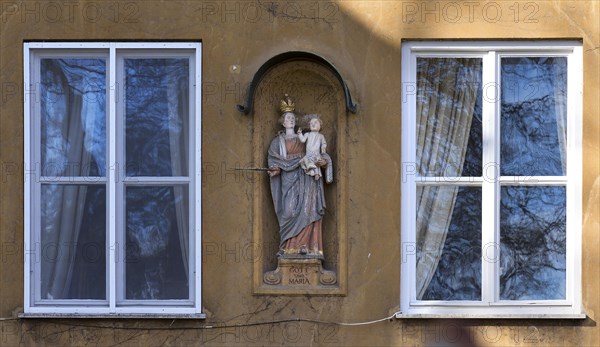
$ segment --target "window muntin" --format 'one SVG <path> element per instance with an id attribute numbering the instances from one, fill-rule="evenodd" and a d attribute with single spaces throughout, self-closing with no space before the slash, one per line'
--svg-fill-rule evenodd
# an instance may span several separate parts
<path id="1" fill-rule="evenodd" d="M 469 313 L 514 315 L 519 314 L 580 314 L 580 218 L 577 207 L 580 195 L 580 135 L 581 119 L 580 70 L 580 44 L 562 44 L 552 46 L 517 44 L 406 43 L 403 48 L 403 168 L 402 203 L 402 279 L 401 310 L 403 314 Z M 535 308 L 519 306 L 536 303 Z M 475 62 L 482 62 L 480 71 Z"/>
<path id="2" fill-rule="evenodd" d="M 196 256 L 200 251 L 200 103 L 199 99 L 200 43 L 103 43 L 75 44 L 67 43 L 45 44 L 27 43 L 25 49 L 25 80 L 32 88 L 25 101 L 25 162 L 31 169 L 25 178 L 26 244 L 26 313 L 59 313 L 122 314 L 148 313 L 200 315 L 200 264 Z"/>

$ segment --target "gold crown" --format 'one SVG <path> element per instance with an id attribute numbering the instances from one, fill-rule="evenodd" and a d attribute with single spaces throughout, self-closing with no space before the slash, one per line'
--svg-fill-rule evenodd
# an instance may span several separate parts
<path id="1" fill-rule="evenodd" d="M 287 100 L 281 100 L 280 105 L 280 109 L 282 113 L 291 112 L 293 112 L 295 109 L 295 104 L 293 103 L 287 93 L 285 96 Z"/>

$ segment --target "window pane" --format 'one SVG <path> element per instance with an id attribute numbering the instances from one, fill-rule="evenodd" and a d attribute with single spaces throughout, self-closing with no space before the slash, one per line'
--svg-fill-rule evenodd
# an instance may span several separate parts
<path id="1" fill-rule="evenodd" d="M 37 250 L 41 260 L 41 299 L 106 299 L 106 188 L 101 185 L 41 185 L 41 249 Z"/>
<path id="2" fill-rule="evenodd" d="M 126 187 L 126 298 L 140 300 L 179 299 L 185 299 L 189 298 L 188 285 L 189 245 L 189 207 L 187 186 L 179 185 L 175 186 L 143 187 Z"/>
<path id="3" fill-rule="evenodd" d="M 419 186 L 417 190 L 417 300 L 481 300 L 481 187 L 428 186 Z"/>
<path id="4" fill-rule="evenodd" d="M 477 58 L 417 58 L 417 91 L 416 104 L 417 144 L 417 171 L 422 176 L 482 176 L 482 147 L 481 100 L 482 96 L 481 79 L 482 60 Z"/>
<path id="5" fill-rule="evenodd" d="M 41 84 L 40 88 L 41 104 L 41 176 L 104 176 L 106 164 L 105 159 L 106 137 L 106 63 L 104 59 L 89 59 L 41 59 Z"/>
<path id="6" fill-rule="evenodd" d="M 188 176 L 187 162 L 188 154 L 189 109 L 189 59 L 125 59 L 126 99 L 125 131 L 126 141 L 126 172 L 128 176 Z"/>
<path id="7" fill-rule="evenodd" d="M 567 57 L 515 57 L 501 59 L 501 175 L 517 176 L 534 175 L 566 175 L 566 123 Z"/>
<path id="8" fill-rule="evenodd" d="M 546 186 L 544 187 L 501 187 L 500 228 L 501 251 L 500 300 L 564 299 L 566 294 L 566 188 Z"/>

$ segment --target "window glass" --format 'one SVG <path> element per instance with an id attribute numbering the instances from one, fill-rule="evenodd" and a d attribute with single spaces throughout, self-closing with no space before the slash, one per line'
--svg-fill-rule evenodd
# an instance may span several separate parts
<path id="1" fill-rule="evenodd" d="M 417 122 L 417 169 L 419 174 L 423 176 L 481 176 L 482 168 L 482 147 L 481 140 L 482 128 L 481 99 L 482 95 L 481 80 L 482 60 L 475 58 L 417 58 L 417 106 L 416 110 Z"/>
<path id="2" fill-rule="evenodd" d="M 104 176 L 106 171 L 106 64 L 105 59 L 51 59 L 42 59 L 40 68 L 41 78 L 41 154 L 42 176 Z"/>
<path id="3" fill-rule="evenodd" d="M 127 170 L 127 176 L 188 176 L 187 171 L 189 116 L 189 59 L 125 59 L 126 107 L 125 122 Z"/>
<path id="4" fill-rule="evenodd" d="M 41 253 L 39 258 L 41 262 L 41 299 L 106 299 L 106 217 L 106 188 L 102 185 L 69 185 L 43 184 L 41 188 Z"/>
<path id="5" fill-rule="evenodd" d="M 567 62 L 565 57 L 512 57 L 501 59 L 501 174 L 509 176 L 539 176 L 546 175 L 559 176 L 566 175 L 566 118 Z"/>
<path id="6" fill-rule="evenodd" d="M 532 187 L 512 187 L 502 187 L 501 192 L 500 217 L 500 239 L 501 243 L 500 262 L 500 300 L 536 300 L 566 299 L 566 194 L 565 187 L 540 186 Z"/>
<path id="7" fill-rule="evenodd" d="M 417 243 L 416 270 L 417 300 L 481 300 L 481 187 L 433 186 L 419 186 L 417 190 Z"/>
<path id="8" fill-rule="evenodd" d="M 126 192 L 126 252 L 127 256 L 126 265 L 126 299 L 144 300 L 189 299 L 188 285 L 189 251 L 189 223 L 187 186 L 172 186 L 146 187 L 127 187 Z"/>

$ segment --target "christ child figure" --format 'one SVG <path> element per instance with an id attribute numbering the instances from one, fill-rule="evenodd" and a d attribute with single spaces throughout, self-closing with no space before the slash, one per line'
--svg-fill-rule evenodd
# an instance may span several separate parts
<path id="1" fill-rule="evenodd" d="M 312 114 L 305 117 L 309 119 L 309 124 L 310 132 L 305 134 L 302 133 L 302 129 L 298 129 L 298 136 L 301 142 L 306 144 L 306 153 L 300 163 L 306 174 L 314 177 L 315 180 L 319 180 L 321 176 L 321 169 L 317 166 L 317 162 L 323 159 L 321 155 L 326 153 L 327 144 L 324 136 L 320 132 L 322 122 L 318 114 Z"/>

